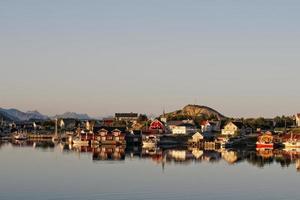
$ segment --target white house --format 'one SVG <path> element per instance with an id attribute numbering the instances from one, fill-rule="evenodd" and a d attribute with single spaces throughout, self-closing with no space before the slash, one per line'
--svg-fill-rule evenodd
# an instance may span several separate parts
<path id="1" fill-rule="evenodd" d="M 299 127 L 300 127 L 300 113 L 296 114 L 296 126 Z"/>
<path id="2" fill-rule="evenodd" d="M 195 133 L 197 130 L 194 124 L 188 123 L 183 122 L 185 121 L 171 121 L 167 123 L 168 127 L 168 128 L 172 134 L 188 134 Z"/>
<path id="3" fill-rule="evenodd" d="M 174 134 L 187 134 L 187 130 L 185 126 L 176 126 L 172 127 L 171 131 L 173 135 Z"/>

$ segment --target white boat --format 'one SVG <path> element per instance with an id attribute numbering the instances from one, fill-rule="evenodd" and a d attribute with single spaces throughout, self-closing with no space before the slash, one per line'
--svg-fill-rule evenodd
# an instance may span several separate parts
<path id="1" fill-rule="evenodd" d="M 17 133 L 13 135 L 13 138 L 16 140 L 26 140 L 27 138 L 27 134 L 25 133 Z"/>
<path id="2" fill-rule="evenodd" d="M 55 135 L 55 136 L 52 137 L 52 142 L 54 143 L 58 143 L 60 141 L 60 137 L 59 137 Z"/>
<path id="3" fill-rule="evenodd" d="M 79 137 L 77 137 L 72 140 L 74 141 L 72 141 L 74 146 L 89 146 L 89 141 L 85 140 L 83 140 Z"/>
<path id="4" fill-rule="evenodd" d="M 293 137 L 293 133 L 291 133 L 291 135 L 290 139 L 283 143 L 286 149 L 300 148 L 300 141 Z"/>
<path id="5" fill-rule="evenodd" d="M 87 139 L 87 133 L 83 132 L 85 131 L 81 131 L 78 135 L 77 137 L 73 138 L 73 139 L 72 141 L 74 146 L 89 146 L 89 141 Z M 85 133 L 85 141 L 82 137 L 82 133 L 83 135 Z"/>
<path id="6" fill-rule="evenodd" d="M 143 143 L 143 148 L 151 148 L 156 147 L 157 144 L 159 139 L 158 138 L 156 135 L 151 135 L 147 136 L 144 136 L 143 138 L 142 145 Z"/>
<path id="7" fill-rule="evenodd" d="M 300 148 L 300 141 L 288 141 L 283 143 L 286 149 L 287 148 Z"/>

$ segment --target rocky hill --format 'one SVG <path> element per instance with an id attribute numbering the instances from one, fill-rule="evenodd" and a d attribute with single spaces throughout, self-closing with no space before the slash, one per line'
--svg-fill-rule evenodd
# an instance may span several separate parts
<path id="1" fill-rule="evenodd" d="M 185 116 L 193 118 L 198 117 L 204 117 L 202 116 L 210 117 L 214 116 L 216 118 L 220 120 L 223 119 L 227 118 L 226 117 L 217 111 L 211 108 L 206 106 L 196 105 L 188 105 L 183 108 L 183 109 L 168 113 L 167 113 L 164 115 L 168 118 L 175 118 L 179 116 Z"/>

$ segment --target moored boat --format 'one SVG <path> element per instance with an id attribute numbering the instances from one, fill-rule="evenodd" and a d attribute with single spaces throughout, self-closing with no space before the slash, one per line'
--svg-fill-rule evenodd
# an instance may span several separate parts
<path id="1" fill-rule="evenodd" d="M 79 133 L 77 137 L 73 138 L 72 142 L 74 146 L 89 146 L 89 141 L 87 139 L 87 133 L 83 131 L 79 132 L 77 133 Z M 82 134 L 85 134 L 85 137 L 82 137 Z"/>
<path id="2" fill-rule="evenodd" d="M 72 140 L 74 141 L 72 141 L 74 146 L 89 146 L 89 141 L 85 140 L 83 140 L 79 137 L 77 137 Z"/>
<path id="3" fill-rule="evenodd" d="M 257 141 L 256 144 L 256 148 L 272 149 L 274 148 L 273 136 L 271 132 L 267 132 L 259 136 Z"/>
<path id="4" fill-rule="evenodd" d="M 285 142 L 283 142 L 284 147 L 287 148 L 300 148 L 300 140 L 299 140 L 295 137 L 294 137 L 293 133 L 291 133 L 291 137 Z"/>
<path id="5" fill-rule="evenodd" d="M 262 148 L 273 149 L 274 147 L 274 143 L 270 143 L 260 142 L 256 142 L 256 148 Z"/>
<path id="6" fill-rule="evenodd" d="M 159 140 L 157 136 L 155 135 L 146 135 L 148 136 L 144 136 L 143 138 L 142 145 L 143 143 L 143 148 L 152 148 L 156 146 Z"/>
<path id="7" fill-rule="evenodd" d="M 13 135 L 13 138 L 16 140 L 26 140 L 27 138 L 27 134 L 25 133 L 17 133 Z"/>

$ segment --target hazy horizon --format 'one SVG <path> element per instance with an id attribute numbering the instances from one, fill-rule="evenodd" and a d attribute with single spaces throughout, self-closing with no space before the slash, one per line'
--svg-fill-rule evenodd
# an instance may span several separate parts
<path id="1" fill-rule="evenodd" d="M 43 114 L 50 115 L 60 114 L 68 111 L 88 114 L 94 117 L 112 115 L 116 112 L 134 112 L 158 115 L 164 111 L 169 112 L 179 109 L 188 104 L 196 104 L 208 106 L 229 117 L 274 117 L 278 115 L 293 115 L 300 111 L 298 76 L 300 72 L 299 64 L 300 42 L 299 36 L 300 30 L 300 2 L 290 0 L 284 1 L 192 1 L 166 0 L 140 1 L 136 0 L 122 1 L 96 1 L 62 0 L 46 1 L 36 0 L 20 1 L 0 1 L 0 68 L 1 72 L 0 85 L 0 108 L 16 108 L 23 111 L 37 110 Z"/>

